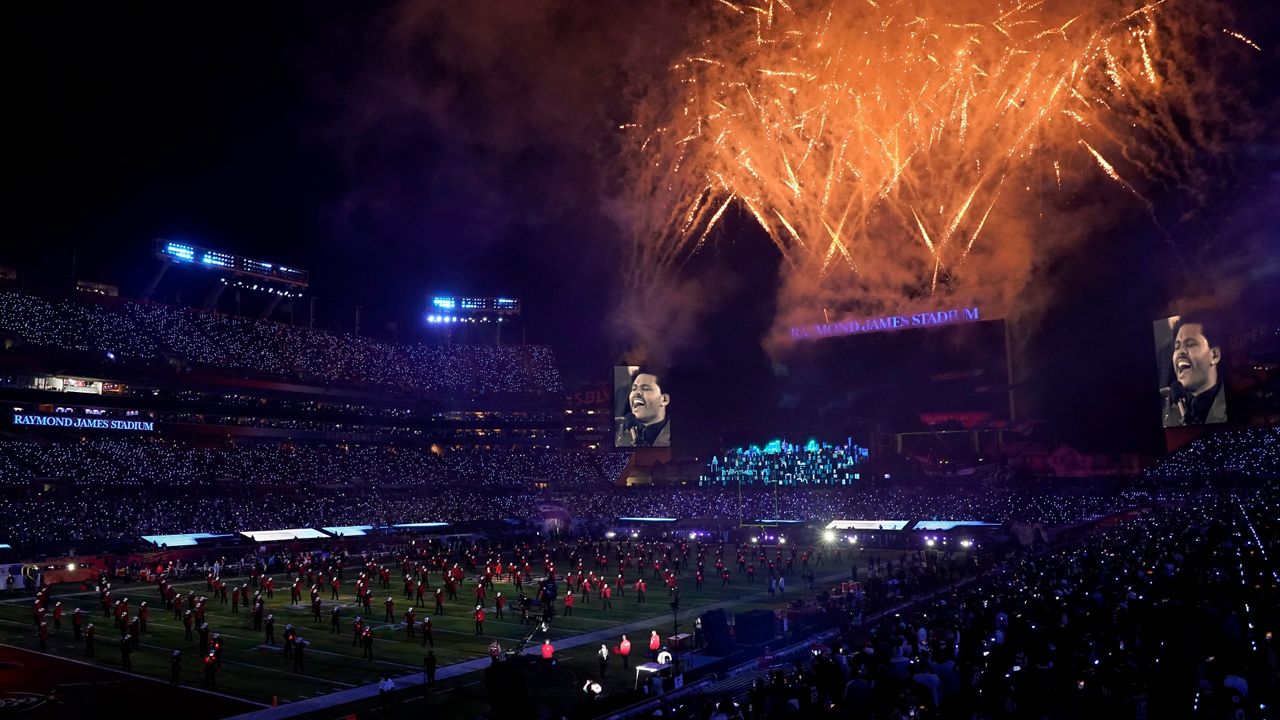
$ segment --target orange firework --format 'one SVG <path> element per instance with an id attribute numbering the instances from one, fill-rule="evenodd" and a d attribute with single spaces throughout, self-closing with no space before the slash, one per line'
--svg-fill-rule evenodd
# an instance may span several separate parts
<path id="1" fill-rule="evenodd" d="M 1195 154 L 1216 144 L 1203 104 L 1211 79 L 1184 49 L 1206 31 L 1201 0 L 1160 0 L 1139 5 L 1125 0 L 1049 0 L 1002 5 L 991 0 L 758 0 L 754 3 L 707 0 L 695 47 L 638 107 L 636 121 L 623 129 L 633 134 L 630 188 L 636 209 L 631 282 L 640 289 L 696 252 L 731 206 L 749 213 L 781 252 L 788 277 L 836 289 L 856 286 L 863 295 L 919 297 L 956 285 L 970 256 L 1001 240 L 982 236 L 994 230 L 1011 190 L 1039 187 L 1042 175 L 1056 193 L 1067 181 L 1106 177 L 1136 193 L 1135 177 L 1194 177 Z"/>

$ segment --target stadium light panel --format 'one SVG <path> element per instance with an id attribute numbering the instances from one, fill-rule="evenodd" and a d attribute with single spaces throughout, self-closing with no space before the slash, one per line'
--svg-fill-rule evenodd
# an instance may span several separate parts
<path id="1" fill-rule="evenodd" d="M 418 523 L 405 523 L 392 525 L 394 528 L 409 529 L 434 528 L 439 527 L 445 527 L 450 524 L 446 522 L 422 522 Z"/>
<path id="2" fill-rule="evenodd" d="M 189 246 L 176 243 L 167 243 L 164 249 L 164 253 L 177 260 L 184 261 L 194 261 L 195 257 L 195 252 L 193 248 Z"/>
<path id="3" fill-rule="evenodd" d="M 913 529 L 925 531 L 947 531 L 952 530 L 958 527 L 981 527 L 994 528 L 1000 526 L 995 523 L 991 523 L 973 520 L 921 520 L 914 525 Z"/>
<path id="4" fill-rule="evenodd" d="M 201 257 L 201 263 L 229 269 L 234 268 L 234 262 L 232 257 L 226 254 L 213 251 L 206 251 Z"/>
<path id="5" fill-rule="evenodd" d="M 296 539 L 300 540 L 329 538 L 327 534 L 313 528 L 287 529 L 263 531 L 241 531 L 240 534 L 255 542 L 270 542 Z"/>
<path id="6" fill-rule="evenodd" d="M 362 525 L 358 526 L 348 526 L 326 527 L 320 529 L 332 535 L 340 535 L 349 537 L 366 535 L 374 527 L 369 525 Z"/>
<path id="7" fill-rule="evenodd" d="M 909 520 L 833 520 L 826 527 L 831 530 L 903 530 L 908 524 Z"/>
<path id="8" fill-rule="evenodd" d="M 232 537 L 229 535 L 224 535 L 208 533 L 186 533 L 182 534 L 148 535 L 142 536 L 142 539 L 153 544 L 158 546 L 163 545 L 170 547 L 186 547 L 195 546 L 199 540 L 223 537 Z"/>

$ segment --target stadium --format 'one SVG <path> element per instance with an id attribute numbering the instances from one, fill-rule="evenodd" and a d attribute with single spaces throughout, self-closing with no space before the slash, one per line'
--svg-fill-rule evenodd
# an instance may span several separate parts
<path id="1" fill-rule="evenodd" d="M 195 15 L 192 9 L 23 9 L 31 33 L 9 51 L 41 61 L 14 84 L 24 104 L 10 235 L 0 260 L 0 717 L 29 719 L 167 712 L 186 718 L 685 718 L 689 720 L 853 719 L 1274 718 L 1280 614 L 1280 279 L 1275 228 L 1278 12 L 1230 2 L 1035 4 L 994 12 L 987 4 L 710 2 L 647 7 L 611 2 L 581 13 L 543 2 L 484 8 L 406 0 L 381 7 Z"/>

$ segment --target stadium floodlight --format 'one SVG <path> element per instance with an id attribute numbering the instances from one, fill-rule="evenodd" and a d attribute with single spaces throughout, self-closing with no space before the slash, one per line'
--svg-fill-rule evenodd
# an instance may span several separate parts
<path id="1" fill-rule="evenodd" d="M 309 285 L 309 275 L 307 271 L 249 258 L 231 253 L 200 247 L 190 243 L 161 239 L 155 240 L 155 257 L 169 264 L 191 264 L 227 272 L 231 275 L 283 284 L 293 291 L 305 290 Z M 240 285 L 246 288 L 250 285 Z"/>
<path id="2" fill-rule="evenodd" d="M 828 543 L 835 542 L 837 538 L 836 533 L 832 530 L 826 530 L 823 535 L 823 539 Z"/>
<path id="3" fill-rule="evenodd" d="M 189 262 L 195 260 L 195 251 L 193 247 L 187 245 L 170 242 L 164 245 L 163 253 L 171 257 L 176 261 L 185 261 Z"/>
<path id="4" fill-rule="evenodd" d="M 434 323 L 454 323 L 501 322 L 505 319 L 521 315 L 521 300 L 508 297 L 461 297 L 446 295 L 438 295 L 430 298 L 428 312 L 435 316 Z M 428 322 L 433 322 L 428 316 Z"/>

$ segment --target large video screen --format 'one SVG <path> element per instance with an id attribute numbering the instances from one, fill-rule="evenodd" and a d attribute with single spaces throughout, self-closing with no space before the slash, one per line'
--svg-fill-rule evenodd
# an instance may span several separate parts
<path id="1" fill-rule="evenodd" d="M 1226 366 L 1223 361 L 1225 332 L 1220 323 L 1206 315 L 1187 315 L 1170 316 L 1154 322 L 1154 338 L 1160 385 L 1162 423 L 1165 428 L 1224 423 L 1228 420 L 1225 374 Z"/>
<path id="2" fill-rule="evenodd" d="M 858 334 L 796 342 L 776 368 L 779 396 L 770 420 L 780 426 L 784 421 L 802 437 L 839 438 L 841 432 L 881 429 L 893 432 L 940 430 L 977 430 L 1007 426 L 1012 413 L 1005 329 L 1001 319 L 950 326 L 908 329 L 897 332 Z"/>
<path id="3" fill-rule="evenodd" d="M 672 430 L 669 413 L 671 408 L 670 379 L 661 369 L 637 365 L 614 366 L 613 373 L 615 447 L 623 448 L 638 447 L 671 447 Z"/>
<path id="4" fill-rule="evenodd" d="M 1154 322 L 1154 333 L 1162 424 L 1166 428 L 1241 422 L 1271 424 L 1280 409 L 1280 327 L 1257 311 L 1211 309 L 1171 316 Z"/>

